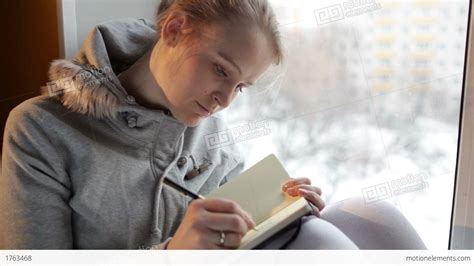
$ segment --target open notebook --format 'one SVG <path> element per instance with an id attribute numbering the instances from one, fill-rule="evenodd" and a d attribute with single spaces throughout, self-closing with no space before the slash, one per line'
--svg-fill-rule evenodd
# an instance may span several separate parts
<path id="1" fill-rule="evenodd" d="M 275 155 L 271 154 L 253 166 L 215 190 L 208 194 L 205 198 L 223 198 L 236 201 L 242 208 L 251 214 L 256 224 L 256 230 L 249 230 L 242 240 L 239 249 L 251 249 L 264 241 L 297 219 L 312 211 L 311 207 L 305 198 L 300 196 L 294 197 L 288 195 L 281 190 L 282 185 L 290 178 L 288 174 L 280 162 Z"/>

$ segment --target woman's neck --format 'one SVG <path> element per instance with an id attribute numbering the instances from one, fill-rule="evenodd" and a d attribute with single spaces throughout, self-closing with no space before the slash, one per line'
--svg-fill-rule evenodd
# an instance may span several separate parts
<path id="1" fill-rule="evenodd" d="M 163 91 L 156 81 L 150 70 L 149 65 L 151 53 L 152 51 L 150 50 L 146 53 L 129 68 L 121 73 L 120 73 L 118 77 L 122 85 L 126 90 L 128 94 L 134 97 L 137 103 L 143 106 L 154 109 L 168 109 L 167 105 L 167 101 Z"/>

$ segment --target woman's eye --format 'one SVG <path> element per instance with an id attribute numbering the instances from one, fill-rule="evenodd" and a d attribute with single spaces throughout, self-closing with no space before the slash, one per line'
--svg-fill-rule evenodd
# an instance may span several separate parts
<path id="1" fill-rule="evenodd" d="M 224 77 L 228 77 L 228 75 L 224 68 L 222 67 L 218 64 L 214 64 L 215 70 L 218 75 Z M 241 93 L 243 93 L 243 88 L 244 86 L 242 85 L 240 85 L 236 87 L 236 91 L 237 90 Z"/>
<path id="2" fill-rule="evenodd" d="M 226 72 L 220 65 L 216 64 L 215 65 L 215 69 L 217 73 L 221 76 L 226 77 L 228 76 Z"/>

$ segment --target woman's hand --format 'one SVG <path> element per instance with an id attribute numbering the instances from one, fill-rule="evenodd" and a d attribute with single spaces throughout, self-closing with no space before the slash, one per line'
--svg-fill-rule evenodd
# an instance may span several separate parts
<path id="1" fill-rule="evenodd" d="M 167 249 L 234 249 L 239 247 L 242 238 L 248 231 L 256 226 L 249 214 L 242 209 L 238 204 L 233 201 L 224 199 L 196 199 L 190 203 L 183 219 L 172 239 L 168 244 Z M 220 238 L 220 231 L 225 232 L 225 240 L 222 246 L 219 244 Z"/>
<path id="2" fill-rule="evenodd" d="M 291 196 L 302 196 L 308 200 L 311 203 L 313 211 L 313 215 L 320 217 L 320 211 L 322 211 L 325 206 L 325 204 L 321 197 L 322 192 L 319 187 L 311 186 L 311 179 L 304 177 L 295 178 L 283 184 L 282 189 L 286 193 Z"/>

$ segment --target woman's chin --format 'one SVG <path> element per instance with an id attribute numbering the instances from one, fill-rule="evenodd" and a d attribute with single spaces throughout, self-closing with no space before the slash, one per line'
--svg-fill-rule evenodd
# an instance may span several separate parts
<path id="1" fill-rule="evenodd" d="M 194 127 L 198 126 L 201 121 L 205 119 L 206 119 L 206 117 L 200 116 L 196 114 L 193 114 L 193 115 L 185 117 L 186 118 L 180 119 L 178 120 L 187 126 L 190 127 Z"/>

